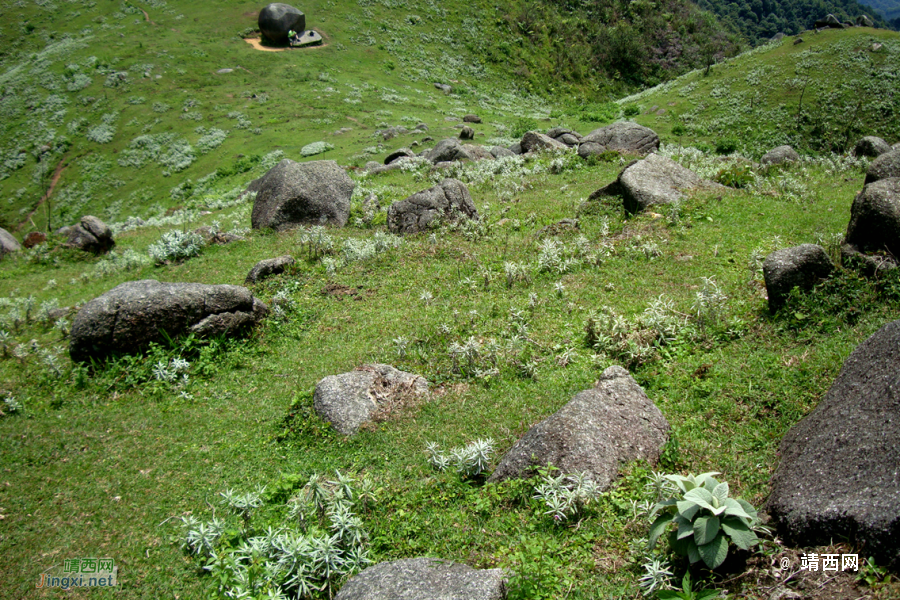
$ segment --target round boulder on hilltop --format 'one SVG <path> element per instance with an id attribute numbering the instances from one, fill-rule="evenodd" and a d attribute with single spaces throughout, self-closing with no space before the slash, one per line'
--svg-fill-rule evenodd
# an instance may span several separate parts
<path id="1" fill-rule="evenodd" d="M 812 244 L 804 244 L 794 247 L 775 251 L 766 258 L 763 267 L 764 276 L 770 310 L 774 312 L 784 304 L 793 287 L 799 287 L 804 290 L 809 290 L 817 283 L 830 275 L 833 269 L 832 261 L 821 246 Z"/>
<path id="2" fill-rule="evenodd" d="M 581 157 L 586 159 L 593 155 L 599 155 L 607 151 L 644 155 L 654 152 L 660 147 L 660 137 L 651 129 L 632 122 L 619 122 L 594 130 L 582 138 L 577 151 Z"/>
<path id="3" fill-rule="evenodd" d="M 306 29 L 306 21 L 304 13 L 292 6 L 282 3 L 270 3 L 260 11 L 258 18 L 258 26 L 262 34 L 273 43 L 287 43 L 290 31 L 301 32 Z"/>
<path id="4" fill-rule="evenodd" d="M 280 231 L 304 225 L 332 225 L 343 228 L 349 217 L 351 195 L 356 184 L 335 161 L 314 161 L 298 163 L 289 159 L 284 159 L 260 178 L 250 183 L 248 192 L 257 192 L 251 215 L 251 225 L 254 229 L 269 228 Z"/>
<path id="5" fill-rule="evenodd" d="M 212 337 L 223 334 L 230 335 L 255 324 L 265 316 L 268 308 L 243 287 L 232 285 L 209 285 L 194 283 L 163 283 L 153 280 L 142 280 L 123 283 L 84 305 L 74 319 L 70 334 L 69 353 L 74 362 L 86 362 L 92 359 L 101 360 L 113 354 L 140 352 L 152 342 L 164 342 L 166 338 L 192 333 L 202 337 Z"/>
<path id="6" fill-rule="evenodd" d="M 826 395 L 811 413 L 788 431 L 780 445 L 780 463 L 772 478 L 772 490 L 766 511 L 775 521 L 779 536 L 795 546 L 812 547 L 847 539 L 878 561 L 895 569 L 900 568 L 900 470 L 900 402 L 900 321 L 894 321 L 881 328 L 852 352 Z"/>
<path id="7" fill-rule="evenodd" d="M 534 474 L 534 467 L 551 465 L 559 469 L 561 474 L 584 473 L 602 489 L 606 489 L 615 479 L 621 466 L 632 461 L 645 460 L 654 465 L 667 439 L 670 427 L 666 419 L 640 386 L 623 367 L 611 366 L 603 372 L 595 388 L 579 393 L 557 412 L 530 429 L 502 459 L 488 481 L 497 482 L 512 478 L 526 478 Z"/>
<path id="8" fill-rule="evenodd" d="M 789 145 L 783 145 L 773 149 L 768 152 L 760 159 L 760 163 L 764 166 L 785 164 L 799 161 L 801 156 Z"/>

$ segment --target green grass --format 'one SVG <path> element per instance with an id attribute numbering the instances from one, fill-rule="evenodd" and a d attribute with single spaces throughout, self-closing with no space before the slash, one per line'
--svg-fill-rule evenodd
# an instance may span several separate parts
<path id="1" fill-rule="evenodd" d="M 439 228 L 368 260 L 339 264 L 345 240 L 368 240 L 383 229 L 385 207 L 443 177 L 423 169 L 369 176 L 350 170 L 357 183 L 349 227 L 330 231 L 337 268 L 330 274 L 297 232 L 246 232 L 247 241 L 204 248 L 200 256 L 177 264 L 103 270 L 103 259 L 51 245 L 5 258 L 0 266 L 0 328 L 11 333 L 0 358 L 0 397 L 15 396 L 25 409 L 0 418 L 1 598 L 52 597 L 54 592 L 33 589 L 40 573 L 76 556 L 110 556 L 119 567 L 119 590 L 88 592 L 94 596 L 207 598 L 215 584 L 182 549 L 179 517 L 224 515 L 219 492 L 269 485 L 272 501 L 251 520 L 256 530 L 282 522 L 281 499 L 313 472 L 345 471 L 371 476 L 380 490 L 378 502 L 363 515 L 374 561 L 426 555 L 518 571 L 514 594 L 521 598 L 637 598 L 642 567 L 636 540 L 646 536 L 649 521 L 630 503 L 645 500 L 646 465 L 630 465 L 578 524 L 557 524 L 544 515 L 527 482 L 490 486 L 431 469 L 424 449 L 430 440 L 448 448 L 491 436 L 502 454 L 533 425 L 594 384 L 602 369 L 621 360 L 588 347 L 584 326 L 605 305 L 636 326 L 646 308 L 663 293 L 687 324 L 671 344 L 651 348 L 630 370 L 671 424 L 673 439 L 659 468 L 672 472 L 720 471 L 735 495 L 762 506 L 782 435 L 818 403 L 854 346 L 900 313 L 896 281 L 871 283 L 846 274 L 770 316 L 755 259 L 777 248 L 818 240 L 830 247 L 844 230 L 867 163 L 823 156 L 781 171 L 755 174 L 746 188 L 691 194 L 680 206 L 627 218 L 616 199 L 584 205 L 586 197 L 615 178 L 628 158 L 593 164 L 555 156 L 459 167 L 451 173 L 467 181 L 484 222 L 481 227 Z M 94 27 L 92 45 L 53 61 L 45 72 L 61 76 L 67 63 L 93 54 L 112 65 L 156 64 L 149 79 L 133 73 L 126 88 L 103 88 L 103 77 L 76 94 L 60 129 L 81 114 L 91 127 L 118 110 L 114 140 L 100 145 L 75 134 L 67 153 L 52 151 L 53 164 L 68 163 L 54 194 L 53 227 L 93 211 L 109 221 L 155 217 L 154 225 L 119 232 L 116 247 L 143 255 L 164 231 L 217 224 L 226 231 L 248 228 L 250 206 L 232 193 L 264 172 L 263 157 L 277 149 L 296 160 L 303 145 L 322 139 L 336 148 L 316 157 L 358 167 L 426 134 L 381 140 L 373 134 L 386 125 L 426 123 L 435 139 L 457 134 L 446 115 L 481 114 L 478 143 L 502 137 L 525 122 L 543 128 L 564 123 L 586 134 L 616 111 L 589 98 L 547 100 L 516 94 L 509 75 L 468 62 L 466 45 L 454 45 L 441 62 L 437 37 L 405 52 L 388 35 L 414 25 L 403 18 L 415 9 L 431 34 L 463 24 L 462 15 L 425 2 L 352 6 L 321 1 L 305 8 L 309 23 L 327 32 L 329 44 L 319 50 L 277 53 L 256 52 L 235 34 L 254 24 L 256 5 L 219 3 L 220 18 L 210 24 L 198 7 L 147 3 L 155 28 L 134 16 L 101 15 L 118 29 L 103 29 L 98 6 L 68 4 L 71 31 Z M 16 326 L 13 305 L 32 295 L 36 312 L 43 302 L 77 307 L 124 281 L 143 279 L 240 284 L 257 260 L 285 254 L 299 259 L 292 270 L 253 289 L 267 303 L 284 288 L 296 304 L 284 322 L 268 321 L 245 339 L 213 349 L 179 344 L 89 370 L 70 364 L 60 332 L 34 319 Z M 399 411 L 349 439 L 336 435 L 309 410 L 316 381 L 374 360 L 424 375 L 434 385 L 431 400 Z M 847 36 L 879 36 L 893 53 L 897 34 L 852 31 L 820 34 L 804 46 L 781 46 L 713 67 L 708 79 L 698 72 L 623 105 L 672 107 L 667 116 L 637 115 L 670 142 L 714 145 L 728 129 L 700 131 L 705 114 L 690 122 L 681 111 L 727 82 L 734 92 L 758 64 L 788 65 L 813 44 L 825 56 Z M 3 125 L 0 148 L 11 148 L 34 120 L 8 100 L 36 92 L 39 74 L 16 80 L 8 69 L 41 48 L 52 26 L 47 13 L 32 5 L 16 13 L 36 27 L 29 35 L 4 24 Z M 116 163 L 133 139 L 157 118 L 149 133 L 175 132 L 196 145 L 196 126 L 230 130 L 225 142 L 182 171 L 163 178 L 161 166 L 121 167 Z M 2 219 L 13 228 L 34 208 L 44 184 L 31 181 L 37 164 L 32 157 L 0 183 Z M 713 278 L 728 299 L 715 319 L 696 320 L 693 305 L 704 278 Z M 734 163 L 669 145 L 663 151 L 710 179 Z M 152 366 L 176 355 L 191 360 L 190 382 L 180 388 L 152 380 Z M 540 271 L 541 244 L 556 239 L 564 255 L 583 259 L 563 273 Z M 484 346 L 473 366 L 453 362 L 449 348 L 471 340 Z M 758 137 L 736 136 L 749 154 L 778 137 L 766 128 Z M 198 99 L 203 121 L 179 119 L 187 98 Z M 579 230 L 547 234 L 543 228 L 577 216 Z M 792 100 L 771 87 L 767 115 Z M 508 282 L 504 265 L 522 264 L 528 277 Z M 44 227 L 46 205 L 17 234 Z M 58 353 L 59 379 L 45 363 L 47 351 Z M 375 193 L 381 208 L 367 215 L 363 198 Z M 237 130 L 233 110 L 244 113 L 253 127 Z M 453 81 L 450 97 L 433 88 L 433 81 Z M 380 31 L 364 9 L 377 13 L 388 30 Z M 674 113 L 689 133 L 673 136 Z M 169 112 L 153 112 L 154 101 L 172 105 Z M 743 590 L 750 598 L 763 593 L 748 582 Z M 98 103 L 75 107 L 83 96 L 95 96 Z M 387 45 L 361 43 L 370 32 Z M 484 348 L 497 342 L 496 364 Z M 707 588 L 723 581 L 709 575 Z"/>

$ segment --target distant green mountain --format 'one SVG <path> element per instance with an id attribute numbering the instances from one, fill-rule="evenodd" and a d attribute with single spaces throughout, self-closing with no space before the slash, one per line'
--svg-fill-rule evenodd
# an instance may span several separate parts
<path id="1" fill-rule="evenodd" d="M 900 6 L 897 0 L 872 0 L 865 3 L 871 6 L 865 6 L 853 0 L 698 0 L 697 4 L 702 8 L 715 13 L 724 24 L 744 34 L 748 39 L 756 41 L 769 38 L 780 32 L 791 35 L 813 28 L 815 21 L 823 18 L 828 14 L 833 14 L 842 21 L 854 21 L 860 14 L 867 14 L 874 20 L 877 27 L 889 28 L 889 23 L 879 14 L 869 8 L 876 3 L 890 4 L 894 6 Z"/>

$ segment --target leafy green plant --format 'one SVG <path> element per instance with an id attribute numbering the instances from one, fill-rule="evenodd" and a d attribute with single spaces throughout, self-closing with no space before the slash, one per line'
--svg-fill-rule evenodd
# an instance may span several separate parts
<path id="1" fill-rule="evenodd" d="M 727 138 L 722 138 L 716 141 L 715 152 L 718 154 L 724 155 L 731 154 L 736 151 L 739 142 L 736 138 L 726 137 Z"/>
<path id="2" fill-rule="evenodd" d="M 755 177 L 751 169 L 749 164 L 736 163 L 728 167 L 722 169 L 715 175 L 715 181 L 726 186 L 736 188 L 744 188 L 750 185 L 754 181 Z"/>
<path id="3" fill-rule="evenodd" d="M 720 595 L 719 590 L 710 589 L 694 590 L 691 579 L 689 570 L 685 574 L 682 580 L 682 590 L 661 590 L 658 594 L 659 600 L 712 600 Z"/>
<path id="4" fill-rule="evenodd" d="M 444 471 L 452 465 L 458 474 L 468 478 L 475 478 L 484 474 L 488 469 L 491 456 L 494 452 L 494 441 L 490 438 L 476 440 L 464 447 L 453 448 L 447 456 L 435 442 L 429 442 L 426 447 L 431 465 L 439 471 Z"/>
<path id="5" fill-rule="evenodd" d="M 721 565 L 727 556 L 730 542 L 741 549 L 747 550 L 760 543 L 753 529 L 758 523 L 757 511 L 746 501 L 729 497 L 729 487 L 727 482 L 720 482 L 714 478 L 715 471 L 694 476 L 666 475 L 666 479 L 674 483 L 680 496 L 671 497 L 658 502 L 651 511 L 651 518 L 655 517 L 650 529 L 648 546 L 652 549 L 663 534 L 668 531 L 669 547 L 678 554 L 688 558 L 691 564 L 702 560 L 711 570 Z M 669 528 L 674 524 L 676 529 Z"/>
<path id="6" fill-rule="evenodd" d="M 887 568 L 878 566 L 875 562 L 874 558 L 870 556 L 861 564 L 856 579 L 859 583 L 864 583 L 873 590 L 890 583 L 893 576 L 888 573 Z"/>
<path id="7" fill-rule="evenodd" d="M 184 232 L 172 230 L 162 235 L 158 241 L 150 245 L 148 252 L 158 266 L 194 257 L 199 255 L 205 242 L 201 235 L 191 232 Z"/>
<path id="8" fill-rule="evenodd" d="M 634 104 L 630 104 L 625 106 L 623 110 L 624 117 L 630 117 L 638 115 L 640 113 L 640 109 L 638 105 Z"/>

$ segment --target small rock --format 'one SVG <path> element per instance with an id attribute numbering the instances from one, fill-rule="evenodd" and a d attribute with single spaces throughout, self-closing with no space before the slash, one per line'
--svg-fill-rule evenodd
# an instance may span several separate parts
<path id="1" fill-rule="evenodd" d="M 773 149 L 768 152 L 760 159 L 760 163 L 765 166 L 792 163 L 800 160 L 799 154 L 789 145 L 783 145 Z"/>
<path id="2" fill-rule="evenodd" d="M 463 122 L 470 123 L 478 124 L 482 123 L 482 119 L 478 116 L 473 114 L 466 114 L 463 118 Z"/>
<path id="3" fill-rule="evenodd" d="M 414 152 L 407 148 L 400 148 L 387 156 L 384 161 L 384 165 L 388 165 L 402 158 L 412 158 L 416 156 Z"/>
<path id="4" fill-rule="evenodd" d="M 793 288 L 798 287 L 806 291 L 811 289 L 817 283 L 830 275 L 833 269 L 833 264 L 824 249 L 820 246 L 812 244 L 804 244 L 799 246 L 775 251 L 766 258 L 763 267 L 765 283 L 768 294 L 768 302 L 770 310 L 774 312 L 783 306 Z"/>
<path id="5" fill-rule="evenodd" d="M 493 146 L 490 151 L 491 155 L 495 158 L 500 158 L 510 156 L 516 156 L 513 152 L 507 148 L 497 146 Z"/>
<path id="6" fill-rule="evenodd" d="M 434 83 L 435 88 L 442 91 L 446 94 L 448 94 L 452 91 L 452 87 L 450 85 L 439 83 Z"/>
<path id="7" fill-rule="evenodd" d="M 233 72 L 233 69 L 229 68 L 222 68 L 217 71 L 218 74 L 225 74 Z"/>
<path id="8" fill-rule="evenodd" d="M 255 283 L 271 276 L 283 273 L 287 267 L 294 264 L 294 259 L 288 255 L 278 257 L 259 261 L 250 271 L 245 280 L 245 285 Z"/>
<path id="9" fill-rule="evenodd" d="M 428 382 L 420 376 L 398 370 L 389 365 L 379 364 L 363 365 L 352 372 L 326 377 L 319 381 L 314 392 L 314 407 L 318 415 L 333 426 L 341 434 L 352 435 L 380 409 L 389 409 L 411 396 L 420 396 L 428 393 Z"/>
<path id="10" fill-rule="evenodd" d="M 465 126 L 460 130 L 459 138 L 463 140 L 470 140 L 474 139 L 475 133 L 471 127 Z"/>
<path id="11" fill-rule="evenodd" d="M 435 147 L 423 154 L 424 157 L 433 163 L 468 159 L 472 158 L 463 149 L 458 140 L 453 138 L 449 138 L 439 142 Z"/>
<path id="12" fill-rule="evenodd" d="M 0 258 L 9 253 L 20 251 L 22 246 L 14 236 L 4 229 L 0 227 Z"/>

